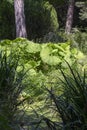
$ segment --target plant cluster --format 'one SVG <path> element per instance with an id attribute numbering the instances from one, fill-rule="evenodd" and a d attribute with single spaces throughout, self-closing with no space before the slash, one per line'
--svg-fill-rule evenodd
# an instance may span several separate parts
<path id="1" fill-rule="evenodd" d="M 26 39 L 20 38 L 17 39 L 12 41 L 8 40 L 4 40 L 0 42 L 0 49 L 3 50 L 7 50 L 7 56 L 10 52 L 10 49 L 13 56 L 14 58 L 19 57 L 20 59 L 19 63 L 24 66 L 24 70 L 27 71 L 28 71 L 27 74 L 26 82 L 30 84 L 30 80 L 32 85 L 33 84 L 32 88 L 30 85 L 28 85 L 30 86 L 26 89 L 30 91 L 31 89 L 31 95 L 33 94 L 35 95 L 39 94 L 38 95 L 43 93 L 42 84 L 44 83 L 49 84 L 46 82 L 54 81 L 52 82 L 56 81 L 58 72 L 57 69 L 61 67 L 64 69 L 68 68 L 67 67 L 67 63 L 66 65 L 65 61 L 69 62 L 70 65 L 74 67 L 76 67 L 78 61 L 84 58 L 84 54 L 82 53 L 78 50 L 74 48 L 75 49 L 71 49 L 70 46 L 70 44 L 68 42 L 64 43 L 57 43 L 59 44 L 51 43 L 39 44 L 31 42 Z M 20 70 L 21 67 L 17 67 L 17 70 Z M 34 90 L 36 90 L 32 93 L 32 89 Z M 55 70 L 55 75 L 54 73 Z M 80 64 L 79 62 L 78 64 Z M 28 93 L 28 91 L 26 92 Z M 81 68 L 81 65 L 80 66 Z"/>
<path id="2" fill-rule="evenodd" d="M 85 70 L 82 74 L 79 70 L 79 73 L 77 70 L 73 70 L 69 64 L 67 63 L 69 68 L 68 68 L 70 72 L 69 74 L 64 72 L 62 69 L 60 70 L 62 75 L 62 78 L 59 78 L 60 80 L 57 85 L 58 89 L 60 92 L 60 94 L 57 93 L 54 88 L 48 89 L 46 86 L 46 89 L 48 92 L 50 96 L 50 97 L 46 103 L 48 104 L 45 106 L 49 108 L 52 113 L 52 117 L 51 119 L 44 116 L 42 116 L 41 121 L 41 122 L 44 121 L 46 125 L 48 130 L 86 130 L 87 128 L 87 73 L 85 73 Z M 53 117 L 56 117 L 56 120 L 53 119 Z M 61 85 L 61 89 L 59 89 L 60 87 Z"/>
<path id="3" fill-rule="evenodd" d="M 72 47 L 76 47 L 77 48 L 84 53 L 87 54 L 87 33 L 85 28 L 85 32 L 82 32 L 78 29 L 74 28 L 72 33 L 70 37 L 71 42 L 72 46 Z"/>
<path id="4" fill-rule="evenodd" d="M 19 58 L 14 58 L 12 54 L 7 55 L 6 51 L 1 51 L 0 54 L 0 129 L 9 130 L 15 129 L 16 127 L 20 128 L 15 123 L 17 120 L 17 115 L 16 115 L 18 112 L 19 108 L 18 108 L 23 101 L 20 101 L 19 99 L 20 95 L 23 91 L 24 90 L 26 85 L 25 84 L 23 81 L 25 77 L 25 75 L 24 70 L 22 65 L 21 70 L 17 71 L 17 67 L 19 66 Z"/>
<path id="5" fill-rule="evenodd" d="M 31 103 L 31 108 L 35 101 L 39 102 L 44 100 L 47 96 L 46 97 L 48 91 L 49 95 L 50 95 L 47 101 L 47 105 L 46 106 L 42 105 L 44 106 L 44 111 L 47 107 L 51 107 L 49 111 L 55 113 L 53 121 L 52 118 L 49 118 L 44 115 L 40 114 L 39 115 L 36 108 L 35 112 L 32 117 L 28 118 L 29 122 L 30 123 L 25 123 L 25 128 L 28 124 L 32 130 L 33 127 L 35 129 L 39 126 L 41 122 L 41 128 L 45 129 L 45 128 L 54 130 L 59 129 L 63 129 L 67 130 L 71 128 L 73 129 L 77 128 L 77 124 L 81 126 L 82 130 L 83 128 L 82 122 L 84 124 L 84 128 L 86 128 L 86 123 L 85 118 L 87 117 L 83 117 L 81 109 L 84 109 L 84 104 L 87 102 L 83 101 L 83 97 L 84 96 L 80 97 L 82 91 L 83 95 L 84 95 L 83 89 L 86 85 L 86 77 L 84 73 L 84 77 L 80 77 L 80 73 L 74 72 L 70 67 L 71 66 L 74 70 L 79 64 L 78 62 L 83 58 L 84 58 L 84 54 L 82 52 L 75 48 L 71 49 L 70 47 L 70 43 L 69 42 L 65 43 L 60 43 L 56 44 L 54 43 L 50 43 L 40 44 L 31 42 L 26 39 L 22 38 L 19 38 L 12 41 L 10 40 L 4 40 L 0 41 L 0 51 L 1 49 L 0 58 L 0 72 L 2 76 L 0 78 L 0 112 L 1 128 L 8 130 L 12 129 L 15 123 L 15 121 L 19 120 L 17 118 L 18 112 L 20 113 L 22 104 L 27 98 L 28 100 L 28 104 Z M 15 129 L 19 129 L 20 123 L 19 125 L 19 121 L 17 127 L 17 122 L 14 128 Z M 24 96 L 22 96 L 23 101 L 22 99 L 21 101 L 20 94 L 24 93 Z M 37 116 L 33 117 L 37 112 L 38 118 L 37 120 Z M 80 102 L 82 99 L 81 104 L 74 104 Z M 70 66 L 67 64 L 68 61 L 70 65 Z M 43 86 L 47 87 L 46 88 L 45 90 Z M 43 124 L 45 124 L 45 127 L 43 127 Z M 77 98 L 77 95 L 74 94 L 79 94 Z M 5 122 L 6 126 L 3 125 Z M 71 69 L 69 73 L 69 68 Z M 61 70 L 62 74 L 59 72 Z M 86 93 L 86 89 L 84 88 L 84 89 Z M 65 74 L 65 72 L 67 73 L 69 74 Z M 33 122 L 30 121 L 33 120 Z M 26 79 L 25 77 L 26 74 Z M 52 88 L 51 90 L 49 89 Z M 79 109 L 78 111 L 76 110 Z M 85 109 L 84 112 L 85 114 Z M 78 122 L 80 121 L 81 123 Z M 20 118 L 20 114 L 19 115 Z"/>

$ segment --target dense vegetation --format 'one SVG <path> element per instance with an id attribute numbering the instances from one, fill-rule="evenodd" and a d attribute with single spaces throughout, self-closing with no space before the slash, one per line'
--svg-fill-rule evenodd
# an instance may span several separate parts
<path id="1" fill-rule="evenodd" d="M 5 130 L 62 130 L 87 130 L 87 34 L 86 30 L 87 14 L 86 16 L 87 8 L 87 4 L 86 0 L 81 1 L 81 0 L 31 0 L 2 0 L 0 3 L 0 129 Z"/>

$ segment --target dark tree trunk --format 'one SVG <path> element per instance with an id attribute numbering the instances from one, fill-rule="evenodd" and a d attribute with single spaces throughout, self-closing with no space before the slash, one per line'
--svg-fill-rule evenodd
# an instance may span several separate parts
<path id="1" fill-rule="evenodd" d="M 69 0 L 69 5 L 67 13 L 67 16 L 65 30 L 66 34 L 70 34 L 72 27 L 73 22 L 73 18 L 74 10 L 75 0 Z"/>
<path id="2" fill-rule="evenodd" d="M 16 37 L 22 37 L 26 38 L 27 36 L 26 28 L 25 21 L 24 7 L 24 0 L 14 0 L 14 4 L 15 18 L 16 32 Z"/>

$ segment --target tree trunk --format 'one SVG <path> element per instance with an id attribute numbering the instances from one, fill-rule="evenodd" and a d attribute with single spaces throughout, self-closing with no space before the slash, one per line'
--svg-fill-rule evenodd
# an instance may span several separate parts
<path id="1" fill-rule="evenodd" d="M 69 0 L 69 5 L 68 9 L 66 22 L 65 31 L 66 34 L 70 34 L 72 28 L 73 18 L 74 10 L 75 0 Z"/>
<path id="2" fill-rule="evenodd" d="M 27 36 L 26 28 L 25 21 L 24 7 L 24 0 L 14 0 L 14 4 L 15 18 L 16 32 L 16 37 L 22 37 L 26 38 Z"/>

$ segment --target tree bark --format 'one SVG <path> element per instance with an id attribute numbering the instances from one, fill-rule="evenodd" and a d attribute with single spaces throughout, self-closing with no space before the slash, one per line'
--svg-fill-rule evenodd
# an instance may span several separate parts
<path id="1" fill-rule="evenodd" d="M 26 38 L 27 36 L 26 26 L 25 21 L 24 7 L 24 0 L 14 0 L 14 6 L 15 18 L 16 32 L 16 37 L 22 37 Z"/>
<path id="2" fill-rule="evenodd" d="M 70 34 L 72 27 L 73 22 L 73 18 L 74 10 L 75 0 L 69 0 L 69 5 L 67 13 L 67 17 L 66 21 L 65 32 L 66 34 Z"/>

